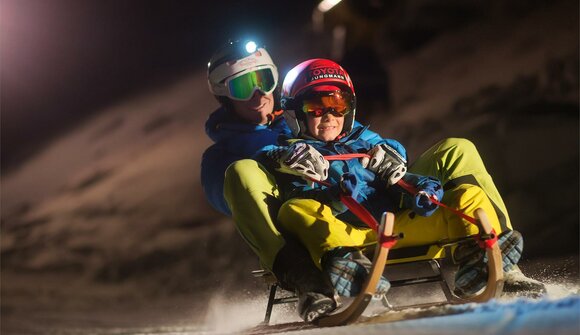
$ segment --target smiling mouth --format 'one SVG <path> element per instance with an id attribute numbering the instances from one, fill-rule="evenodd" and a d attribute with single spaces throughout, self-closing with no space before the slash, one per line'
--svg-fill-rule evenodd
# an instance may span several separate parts
<path id="1" fill-rule="evenodd" d="M 255 107 L 250 108 L 254 110 L 257 111 L 258 111 L 265 107 L 266 103 L 264 103 L 256 107 Z"/>

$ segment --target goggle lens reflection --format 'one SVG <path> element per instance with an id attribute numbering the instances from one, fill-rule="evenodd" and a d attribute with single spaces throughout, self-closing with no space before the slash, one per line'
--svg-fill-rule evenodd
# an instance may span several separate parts
<path id="1" fill-rule="evenodd" d="M 271 69 L 261 69 L 256 71 L 250 72 L 229 80 L 228 85 L 228 90 L 231 97 L 237 100 L 250 100 L 256 90 L 260 90 L 265 94 L 269 94 L 275 89 L 276 83 Z"/>
<path id="2" fill-rule="evenodd" d="M 346 115 L 352 111 L 352 100 L 349 93 L 337 91 L 336 92 L 330 92 L 326 94 L 307 98 L 302 101 L 302 108 L 303 112 L 314 117 L 321 117 L 327 113 L 331 113 L 336 116 L 341 117 Z"/>

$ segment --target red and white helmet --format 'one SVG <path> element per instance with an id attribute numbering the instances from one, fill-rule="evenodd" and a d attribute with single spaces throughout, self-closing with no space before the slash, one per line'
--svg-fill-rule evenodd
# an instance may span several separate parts
<path id="1" fill-rule="evenodd" d="M 282 86 L 281 101 L 285 119 L 294 136 L 303 136 L 307 131 L 306 120 L 306 116 L 302 109 L 302 99 L 309 94 L 315 92 L 332 92 L 338 90 L 348 93 L 351 98 L 352 111 L 345 115 L 343 133 L 348 133 L 352 130 L 355 118 L 356 102 L 354 87 L 349 75 L 340 65 L 331 60 L 318 58 L 304 61 L 293 68 L 287 73 Z"/>

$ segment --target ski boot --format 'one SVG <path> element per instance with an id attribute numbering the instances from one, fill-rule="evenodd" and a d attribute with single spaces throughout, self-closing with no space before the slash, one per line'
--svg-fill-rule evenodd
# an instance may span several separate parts
<path id="1" fill-rule="evenodd" d="M 487 260 L 487 256 L 484 249 L 480 248 L 475 241 L 468 243 L 461 244 L 454 250 L 453 257 L 455 263 L 459 264 L 459 268 L 455 276 L 455 288 L 454 293 L 460 297 L 470 297 L 476 295 L 486 287 L 488 277 Z M 504 274 L 514 269 L 521 257 L 523 249 L 523 238 L 519 232 L 514 230 L 509 230 L 502 233 L 498 236 L 498 243 L 501 251 Z"/>
<path id="2" fill-rule="evenodd" d="M 348 297 L 355 297 L 360 293 L 372 266 L 372 262 L 357 249 L 347 248 L 336 248 L 326 253 L 322 260 L 323 270 L 327 273 L 334 288 L 339 296 Z M 386 278 L 381 277 L 377 286 L 375 295 L 382 296 L 389 290 L 390 284 Z"/>
<path id="3" fill-rule="evenodd" d="M 290 241 L 287 239 L 285 246 L 278 252 L 273 268 L 273 272 L 282 288 L 296 293 L 298 297 L 298 303 L 297 310 L 301 318 L 305 321 L 311 323 L 328 314 L 329 314 L 337 308 L 337 302 L 335 298 L 334 288 L 325 274 L 316 267 L 307 251 L 302 245 L 295 241 Z"/>

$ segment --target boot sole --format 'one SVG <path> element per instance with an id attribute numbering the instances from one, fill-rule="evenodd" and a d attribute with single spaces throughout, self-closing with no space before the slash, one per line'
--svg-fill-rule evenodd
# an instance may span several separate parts
<path id="1" fill-rule="evenodd" d="M 306 311 L 303 316 L 304 321 L 311 323 L 315 321 L 324 316 L 329 314 L 336 309 L 336 303 L 332 299 L 328 298 L 329 299 L 323 299 L 312 304 Z"/>

